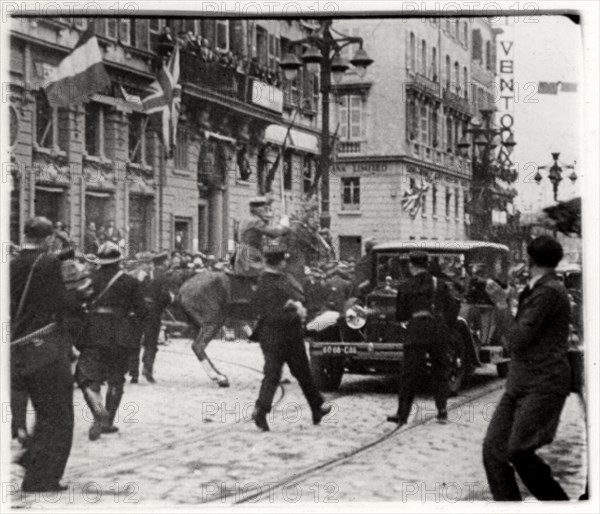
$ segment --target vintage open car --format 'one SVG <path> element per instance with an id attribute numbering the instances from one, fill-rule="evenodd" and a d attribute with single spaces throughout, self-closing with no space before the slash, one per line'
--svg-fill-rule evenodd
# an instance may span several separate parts
<path id="1" fill-rule="evenodd" d="M 371 256 L 371 280 L 368 292 L 361 297 L 349 299 L 342 313 L 324 313 L 307 324 L 312 372 L 320 388 L 325 391 L 337 390 L 345 373 L 362 374 L 398 374 L 403 356 L 403 350 L 407 335 L 406 325 L 396 320 L 396 300 L 398 289 L 408 274 L 408 256 L 411 251 L 419 250 L 428 253 L 431 271 L 449 285 L 453 294 L 461 303 L 459 315 L 448 335 L 451 366 L 448 385 L 452 393 L 458 392 L 465 378 L 484 364 L 495 364 L 499 375 L 506 376 L 509 362 L 496 321 L 496 310 L 485 291 L 486 279 L 492 278 L 505 287 L 508 281 L 509 263 L 509 250 L 505 245 L 476 241 L 392 241 L 374 246 Z"/>

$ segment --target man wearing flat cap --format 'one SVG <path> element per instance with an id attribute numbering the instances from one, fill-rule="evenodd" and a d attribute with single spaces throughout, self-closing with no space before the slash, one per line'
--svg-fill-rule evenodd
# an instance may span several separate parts
<path id="1" fill-rule="evenodd" d="M 538 449 L 552 442 L 557 430 L 562 410 L 571 387 L 571 375 L 568 357 L 568 341 L 571 310 L 567 289 L 554 272 L 563 256 L 563 249 L 559 242 L 551 236 L 543 235 L 530 242 L 528 246 L 530 281 L 520 296 L 516 318 L 512 317 L 508 303 L 508 291 L 492 280 L 486 283 L 486 292 L 497 307 L 499 320 L 507 341 L 511 360 L 505 391 L 497 406 L 487 431 L 483 446 L 483 460 L 491 493 L 495 501 L 521 501 L 522 497 L 515 476 L 515 470 L 524 484 L 539 501 L 567 501 L 569 497 L 552 475 L 552 469 L 535 453 Z"/>
<path id="2" fill-rule="evenodd" d="M 60 491 L 67 488 L 60 483 L 71 449 L 74 419 L 73 404 L 73 380 L 70 367 L 70 361 L 72 342 L 64 331 L 63 323 L 65 316 L 78 306 L 71 306 L 61 274 L 61 263 L 56 255 L 48 253 L 47 240 L 53 233 L 52 223 L 46 217 L 34 217 L 25 224 L 25 243 L 20 252 L 10 263 L 11 334 L 11 405 L 15 419 L 23 419 L 21 427 L 23 431 L 28 395 L 31 399 L 35 410 L 35 430 L 29 442 L 27 452 L 20 460 L 26 468 L 22 486 L 22 491 Z M 51 335 L 43 335 L 44 331 L 52 326 L 56 328 Z M 16 433 L 20 440 L 28 435 Z M 22 398 L 26 399 L 23 406 L 18 400 Z"/>
<path id="3" fill-rule="evenodd" d="M 431 380 L 438 421 L 445 423 L 447 419 L 447 382 L 449 367 L 449 359 L 447 337 L 448 330 L 444 313 L 448 311 L 452 300 L 447 285 L 432 275 L 428 268 L 428 256 L 425 252 L 415 251 L 409 254 L 409 269 L 411 276 L 399 285 L 398 290 L 396 315 L 399 322 L 407 323 L 407 340 L 404 346 L 404 353 L 398 403 L 397 415 L 387 417 L 389 421 L 402 425 L 407 423 L 418 384 L 426 370 L 426 354 L 429 354 L 431 362 Z"/>
<path id="4" fill-rule="evenodd" d="M 248 277 L 258 277 L 264 268 L 263 250 L 262 249 L 264 236 L 271 239 L 279 237 L 285 234 L 289 229 L 285 227 L 268 227 L 269 218 L 268 207 L 272 201 L 265 197 L 256 197 L 251 200 L 249 204 L 250 210 L 250 215 L 241 221 L 239 229 L 239 245 L 235 256 L 234 269 L 235 274 Z"/>
<path id="5" fill-rule="evenodd" d="M 89 439 L 94 442 L 103 434 L 110 434 L 119 430 L 113 424 L 123 395 L 125 378 L 132 352 L 139 351 L 141 335 L 141 324 L 146 317 L 147 310 L 139 281 L 122 271 L 120 264 L 123 258 L 119 246 L 110 240 L 100 246 L 97 257 L 98 268 L 92 276 L 93 294 L 90 300 L 87 326 L 83 338 L 76 374 L 77 382 L 95 419 L 89 430 Z M 104 403 L 101 393 L 102 382 L 107 382 L 108 386 Z"/>

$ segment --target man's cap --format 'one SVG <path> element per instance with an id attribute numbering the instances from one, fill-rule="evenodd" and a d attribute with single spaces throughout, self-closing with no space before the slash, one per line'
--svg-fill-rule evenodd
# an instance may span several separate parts
<path id="1" fill-rule="evenodd" d="M 52 223 L 48 218 L 41 216 L 36 216 L 27 221 L 24 228 L 24 232 L 27 237 L 33 239 L 42 239 L 47 237 L 53 234 L 54 230 Z"/>
<path id="2" fill-rule="evenodd" d="M 372 238 L 368 239 L 367 239 L 364 244 L 365 250 L 368 250 L 373 248 L 377 243 L 376 239 Z"/>
<path id="3" fill-rule="evenodd" d="M 97 258 L 97 263 L 101 266 L 113 264 L 118 262 L 122 260 L 123 258 L 121 251 L 118 245 L 111 241 L 107 241 L 101 245 L 98 251 Z"/>
<path id="4" fill-rule="evenodd" d="M 409 255 L 409 262 L 415 266 L 426 267 L 428 263 L 428 253 L 421 251 L 412 251 Z"/>
<path id="5" fill-rule="evenodd" d="M 163 251 L 152 256 L 152 259 L 154 263 L 159 263 L 163 262 L 168 259 L 169 255 L 167 251 Z"/>
<path id="6" fill-rule="evenodd" d="M 146 263 L 151 262 L 155 259 L 152 253 L 148 251 L 144 251 L 146 252 L 140 252 L 135 255 L 136 260 L 141 263 Z"/>

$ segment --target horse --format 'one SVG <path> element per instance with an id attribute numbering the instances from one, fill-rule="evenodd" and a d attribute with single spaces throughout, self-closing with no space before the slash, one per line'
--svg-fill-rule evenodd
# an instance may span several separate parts
<path id="1" fill-rule="evenodd" d="M 235 321 L 253 322 L 256 318 L 247 300 L 257 279 L 242 278 L 225 271 L 207 271 L 196 275 L 186 281 L 180 288 L 177 295 L 177 302 L 186 314 L 192 326 L 193 332 L 192 349 L 210 379 L 221 387 L 229 387 L 229 379 L 215 366 L 206 353 L 206 347 L 228 320 Z M 302 221 L 292 220 L 289 232 L 280 239 L 289 255 L 287 271 L 303 285 L 305 279 L 305 266 L 318 260 L 330 252 L 329 246 L 317 231 Z M 240 302 L 239 296 L 243 291 L 245 298 Z"/>

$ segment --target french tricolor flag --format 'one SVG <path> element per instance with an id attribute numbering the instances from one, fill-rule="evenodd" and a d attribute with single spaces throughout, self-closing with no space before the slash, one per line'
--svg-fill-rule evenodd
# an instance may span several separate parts
<path id="1" fill-rule="evenodd" d="M 79 105 L 87 101 L 96 94 L 105 90 L 111 83 L 110 78 L 104 66 L 102 56 L 94 30 L 94 26 L 92 22 L 81 36 L 77 44 L 71 53 L 60 62 L 50 81 L 44 88 L 50 105 L 54 107 L 67 107 L 71 105 Z"/>

